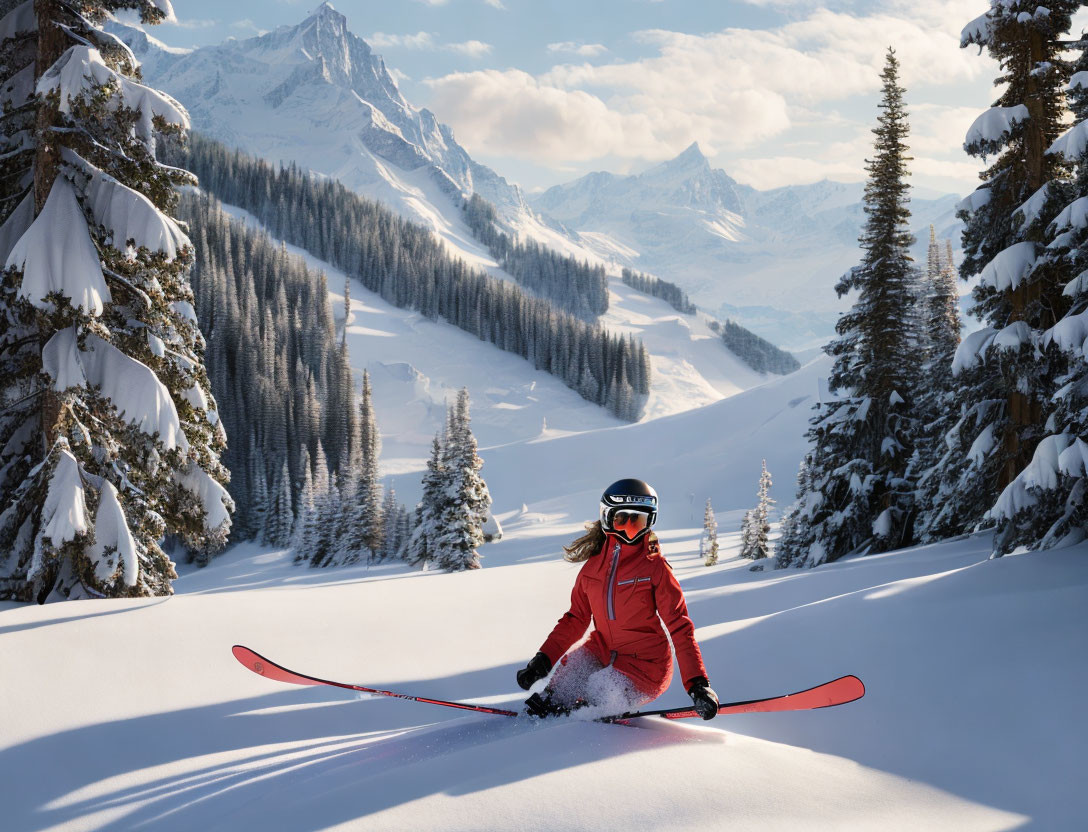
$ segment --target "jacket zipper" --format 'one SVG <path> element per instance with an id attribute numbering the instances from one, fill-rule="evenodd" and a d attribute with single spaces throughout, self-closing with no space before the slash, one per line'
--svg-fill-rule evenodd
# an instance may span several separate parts
<path id="1" fill-rule="evenodd" d="M 612 556 L 612 561 L 607 596 L 607 611 L 609 620 L 615 620 L 614 603 L 613 597 L 614 593 L 615 579 L 618 567 L 618 561 L 620 553 L 620 543 L 616 542 L 613 549 Z"/>

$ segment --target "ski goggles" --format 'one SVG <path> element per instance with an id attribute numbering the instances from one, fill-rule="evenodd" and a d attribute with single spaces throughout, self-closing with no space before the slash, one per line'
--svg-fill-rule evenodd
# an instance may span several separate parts
<path id="1" fill-rule="evenodd" d="M 625 531 L 630 538 L 634 536 L 648 527 L 650 518 L 648 513 L 641 511 L 618 510 L 612 515 L 612 527 L 617 530 Z"/>

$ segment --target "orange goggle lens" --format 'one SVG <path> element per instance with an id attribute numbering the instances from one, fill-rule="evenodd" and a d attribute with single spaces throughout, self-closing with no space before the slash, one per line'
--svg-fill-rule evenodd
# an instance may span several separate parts
<path id="1" fill-rule="evenodd" d="M 630 535 L 646 528 L 649 520 L 649 515 L 643 512 L 629 511 L 619 511 L 614 514 L 612 522 L 613 527 L 617 529 L 626 529 Z"/>

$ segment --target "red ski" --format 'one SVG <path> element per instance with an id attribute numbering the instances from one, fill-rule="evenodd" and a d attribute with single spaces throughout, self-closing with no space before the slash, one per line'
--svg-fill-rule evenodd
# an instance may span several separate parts
<path id="1" fill-rule="evenodd" d="M 855 676 L 849 675 L 800 692 L 775 697 L 720 704 L 718 714 L 724 714 L 810 710 L 844 704 L 860 699 L 865 693 L 864 684 Z M 231 649 L 235 658 L 249 670 L 272 680 L 300 685 L 321 685 L 489 714 L 514 717 L 519 716 L 521 712 L 492 707 L 419 697 L 357 685 L 326 680 L 292 671 L 243 646 L 236 645 Z M 650 716 L 659 716 L 669 719 L 693 718 L 698 716 L 692 706 L 668 709 L 633 712 L 596 719 L 600 722 L 625 722 L 632 719 Z"/>

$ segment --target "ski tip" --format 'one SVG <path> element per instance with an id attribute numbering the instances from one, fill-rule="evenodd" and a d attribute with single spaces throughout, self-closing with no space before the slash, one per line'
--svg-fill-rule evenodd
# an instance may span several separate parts
<path id="1" fill-rule="evenodd" d="M 866 688 L 862 680 L 856 676 L 852 675 L 843 678 L 855 687 L 856 695 L 855 700 L 863 697 L 866 692 Z"/>
<path id="2" fill-rule="evenodd" d="M 266 671 L 266 661 L 260 655 L 248 648 L 241 645 L 233 645 L 232 652 L 237 661 L 251 671 L 260 675 L 265 675 Z"/>

